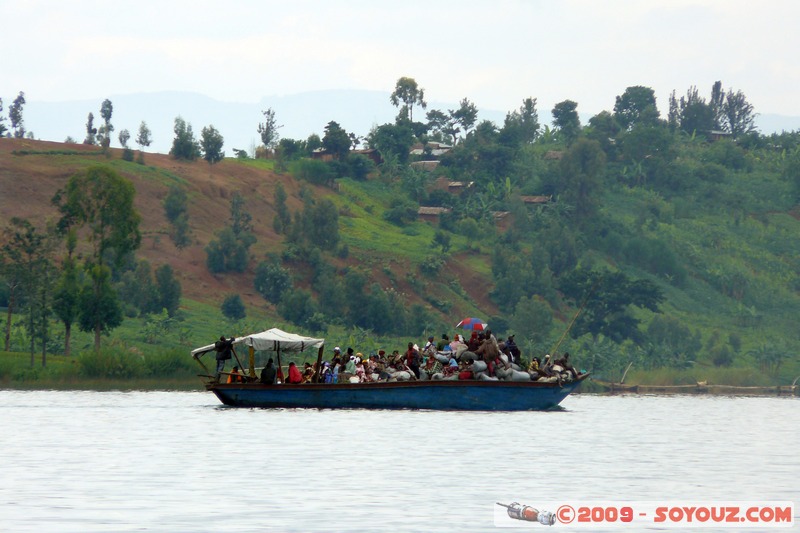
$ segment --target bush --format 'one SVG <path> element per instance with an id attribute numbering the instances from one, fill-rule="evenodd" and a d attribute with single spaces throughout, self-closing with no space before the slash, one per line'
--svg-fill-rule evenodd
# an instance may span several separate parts
<path id="1" fill-rule="evenodd" d="M 322 161 L 310 159 L 303 159 L 292 162 L 289 166 L 290 173 L 297 178 L 307 181 L 313 184 L 322 185 L 328 185 L 334 180 L 334 173 L 329 165 Z"/>
<path id="2" fill-rule="evenodd" d="M 274 304 L 279 303 L 285 291 L 291 289 L 292 285 L 292 278 L 290 272 L 282 267 L 277 263 L 270 263 L 263 260 L 256 268 L 254 283 L 255 289 L 268 301 Z"/>
<path id="3" fill-rule="evenodd" d="M 149 369 L 141 355 L 114 347 L 108 347 L 96 352 L 90 352 L 82 353 L 78 358 L 79 372 L 83 377 L 92 378 L 123 379 L 128 379 L 148 376 Z"/>
<path id="4" fill-rule="evenodd" d="M 748 157 L 745 150 L 730 141 L 717 141 L 708 149 L 708 160 L 733 170 L 751 170 L 752 166 L 752 162 Z"/>
<path id="5" fill-rule="evenodd" d="M 221 310 L 224 316 L 230 320 L 234 321 L 244 319 L 246 316 L 246 311 L 245 306 L 239 294 L 229 294 L 224 300 L 221 306 Z"/>
<path id="6" fill-rule="evenodd" d="M 353 179 L 359 181 L 363 181 L 367 179 L 368 175 L 375 170 L 375 166 L 372 160 L 365 156 L 360 154 L 349 156 L 348 161 L 350 174 Z"/>
<path id="7" fill-rule="evenodd" d="M 431 277 L 438 275 L 444 265 L 444 261 L 441 257 L 433 255 L 426 258 L 420 265 L 420 271 L 424 274 Z"/>
<path id="8" fill-rule="evenodd" d="M 196 374 L 197 368 L 191 358 L 187 357 L 184 350 L 174 349 L 169 351 L 155 353 L 146 356 L 146 362 L 150 373 L 155 376 L 164 377 L 180 377 L 184 376 L 188 377 Z"/>
<path id="9" fill-rule="evenodd" d="M 417 205 L 409 199 L 395 199 L 392 204 L 392 208 L 384 213 L 384 219 L 398 226 L 404 226 L 416 220 L 418 209 Z"/>
<path id="10" fill-rule="evenodd" d="M 697 171 L 697 177 L 702 180 L 712 183 L 723 183 L 726 178 L 727 172 L 725 167 L 717 163 L 703 163 Z"/>

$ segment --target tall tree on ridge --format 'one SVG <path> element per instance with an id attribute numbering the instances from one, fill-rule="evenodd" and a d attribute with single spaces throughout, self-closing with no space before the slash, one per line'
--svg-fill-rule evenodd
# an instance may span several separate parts
<path id="1" fill-rule="evenodd" d="M 2 114 L 3 110 L 3 102 L 1 97 L 0 99 L 0 138 L 2 138 L 7 130 L 7 128 L 4 123 L 5 122 L 5 118 Z"/>
<path id="2" fill-rule="evenodd" d="M 14 130 L 14 138 L 25 138 L 25 130 L 23 116 L 23 107 L 26 102 L 24 94 L 21 90 L 9 108 L 9 117 L 12 129 Z"/>
<path id="3" fill-rule="evenodd" d="M 265 123 L 259 123 L 258 126 L 257 131 L 260 135 L 263 144 L 266 148 L 271 150 L 277 145 L 279 138 L 277 130 L 284 126 L 280 125 L 277 125 L 275 112 L 271 107 L 266 110 L 262 111 L 265 119 Z"/>
<path id="4" fill-rule="evenodd" d="M 636 123 L 655 123 L 659 117 L 659 113 L 656 106 L 656 101 L 655 94 L 652 88 L 641 86 L 633 86 L 627 88 L 623 94 L 616 97 L 614 109 L 614 117 L 623 129 L 631 129 Z"/>
<path id="5" fill-rule="evenodd" d="M 223 136 L 213 125 L 209 125 L 201 130 L 201 137 L 200 144 L 204 158 L 209 165 L 210 173 L 213 166 L 224 158 L 225 154 L 222 150 L 224 142 Z"/>
<path id="6" fill-rule="evenodd" d="M 88 114 L 86 126 L 87 135 L 84 141 L 84 144 L 91 145 L 96 145 L 96 139 L 97 129 L 93 126 L 94 116 L 91 112 Z"/>
<path id="7" fill-rule="evenodd" d="M 578 104 L 571 100 L 566 100 L 556 104 L 552 110 L 553 122 L 554 126 L 559 130 L 569 146 L 576 139 L 580 131 L 580 120 L 576 109 Z"/>
<path id="8" fill-rule="evenodd" d="M 390 102 L 396 107 L 400 107 L 400 103 L 402 102 L 407 113 L 409 120 L 413 122 L 413 105 L 419 105 L 422 109 L 426 109 L 427 103 L 424 99 L 424 89 L 420 88 L 415 80 L 409 77 L 400 77 L 397 82 L 395 89 L 390 96 Z"/>
<path id="9" fill-rule="evenodd" d="M 745 95 L 741 90 L 735 92 L 730 88 L 725 95 L 725 102 L 723 108 L 723 124 L 732 135 L 734 139 L 738 138 L 742 134 L 750 133 L 756 130 L 755 123 L 755 119 L 757 115 L 754 111 L 753 105 L 748 102 Z"/>
<path id="10" fill-rule="evenodd" d="M 109 148 L 111 140 L 111 134 L 114 130 L 114 126 L 110 122 L 113 111 L 113 104 L 108 98 L 102 102 L 100 112 L 105 124 L 100 128 L 102 129 L 101 146 L 105 149 Z"/>

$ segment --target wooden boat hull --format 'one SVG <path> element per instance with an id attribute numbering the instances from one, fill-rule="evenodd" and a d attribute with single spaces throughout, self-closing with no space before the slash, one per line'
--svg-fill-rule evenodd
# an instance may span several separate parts
<path id="1" fill-rule="evenodd" d="M 379 383 L 345 384 L 266 385 L 258 384 L 211 384 L 207 386 L 225 405 L 239 407 L 278 408 L 415 409 L 483 411 L 533 411 L 553 409 L 588 377 L 584 375 L 577 380 L 560 386 L 556 383 L 479 381 L 422 381 Z"/>

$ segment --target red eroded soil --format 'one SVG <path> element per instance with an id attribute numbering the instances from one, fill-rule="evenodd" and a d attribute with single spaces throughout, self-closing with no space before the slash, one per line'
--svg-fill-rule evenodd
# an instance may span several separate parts
<path id="1" fill-rule="evenodd" d="M 287 174 L 278 174 L 232 161 L 223 161 L 211 168 L 203 159 L 194 162 L 178 161 L 167 155 L 145 153 L 145 168 L 131 163 L 121 174 L 132 181 L 136 190 L 135 206 L 141 215 L 142 244 L 136 255 L 149 261 L 154 269 L 162 264 L 170 263 L 181 283 L 184 297 L 217 305 L 227 293 L 239 293 L 249 306 L 264 308 L 270 306 L 253 288 L 253 273 L 255 266 L 267 253 L 280 250 L 284 238 L 271 229 L 275 212 L 273 203 L 275 183 L 281 182 L 288 196 L 287 205 L 292 212 L 301 209 L 300 184 Z M 26 218 L 39 228 L 59 217 L 50 201 L 57 190 L 63 187 L 71 176 L 95 163 L 99 164 L 121 160 L 122 150 L 111 148 L 109 157 L 97 154 L 97 146 L 2 138 L 0 142 L 0 227 L 6 227 L 12 217 Z M 231 196 L 238 191 L 245 199 L 247 211 L 251 214 L 257 242 L 251 249 L 250 271 L 240 274 L 213 275 L 207 271 L 205 247 L 218 231 L 229 222 Z M 170 183 L 169 176 L 156 174 L 162 170 L 174 175 L 185 188 L 189 197 L 189 220 L 194 243 L 181 251 L 175 248 L 167 234 L 169 226 L 162 203 Z M 464 289 L 471 294 L 477 305 L 488 313 L 497 312 L 489 298 L 490 280 L 472 271 L 453 257 L 446 266 L 446 274 L 457 278 Z M 404 271 L 397 270 L 395 278 L 399 281 L 397 289 L 407 294 L 412 303 L 420 301 L 404 281 Z M 346 260 L 334 259 L 338 267 L 362 265 L 358 252 L 353 250 Z M 371 268 L 371 279 L 386 287 L 392 284 L 381 268 Z M 334 194 L 330 189 L 306 184 L 317 197 Z M 87 156 L 75 155 L 41 154 L 50 151 L 86 152 Z M 398 258 L 396 267 L 403 270 L 402 258 Z M 33 152 L 28 155 L 16 155 L 15 151 Z"/>

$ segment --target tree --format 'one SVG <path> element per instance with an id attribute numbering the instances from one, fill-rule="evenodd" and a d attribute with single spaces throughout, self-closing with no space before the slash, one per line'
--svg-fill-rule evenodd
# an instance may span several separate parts
<path id="1" fill-rule="evenodd" d="M 88 275 L 91 282 L 82 287 L 79 296 L 79 328 L 85 332 L 94 332 L 95 352 L 100 350 L 100 337 L 103 332 L 111 331 L 122 323 L 122 312 L 118 296 L 111 283 L 111 269 L 101 264 L 94 264 L 89 267 Z"/>
<path id="2" fill-rule="evenodd" d="M 174 244 L 179 250 L 189 245 L 191 241 L 190 237 L 191 233 L 188 222 L 188 198 L 185 190 L 176 184 L 172 184 L 168 192 L 163 201 L 163 205 L 166 216 L 172 227 L 169 235 Z"/>
<path id="3" fill-rule="evenodd" d="M 277 145 L 279 137 L 277 130 L 283 126 L 276 123 L 275 112 L 271 107 L 269 109 L 262 111 L 265 119 L 265 123 L 259 123 L 257 130 L 260 135 L 263 145 L 268 149 L 272 149 Z"/>
<path id="4" fill-rule="evenodd" d="M 431 246 L 435 248 L 440 247 L 443 254 L 447 254 L 451 247 L 451 238 L 450 234 L 440 230 L 435 233 Z"/>
<path id="5" fill-rule="evenodd" d="M 155 281 L 158 294 L 159 306 L 161 309 L 165 309 L 170 317 L 174 317 L 178 310 L 180 305 L 180 300 L 182 291 L 180 283 L 175 277 L 172 267 L 168 264 L 164 264 L 155 270 Z"/>
<path id="6" fill-rule="evenodd" d="M 174 122 L 174 129 L 175 137 L 173 141 L 172 147 L 169 153 L 176 159 L 181 159 L 193 161 L 200 155 L 200 147 L 194 136 L 191 124 L 187 124 L 179 115 Z"/>
<path id="7" fill-rule="evenodd" d="M 638 343 L 642 342 L 643 338 L 638 326 L 641 320 L 631 315 L 629 310 L 631 306 L 658 312 L 658 306 L 664 299 L 662 291 L 653 283 L 648 280 L 630 280 L 623 272 L 612 272 L 605 270 L 593 270 L 577 269 L 562 277 L 559 288 L 566 298 L 571 299 L 575 306 L 583 309 L 576 320 L 570 334 L 574 339 L 589 332 L 596 341 L 598 336 L 602 335 L 618 343 L 630 339 Z"/>
<path id="8" fill-rule="evenodd" d="M 714 124 L 714 129 L 721 129 L 723 122 L 723 113 L 725 101 L 725 94 L 722 88 L 722 81 L 717 81 L 712 85 L 711 97 L 708 105 L 711 107 Z"/>
<path id="9" fill-rule="evenodd" d="M 84 141 L 84 144 L 91 145 L 96 145 L 96 139 L 97 129 L 93 126 L 94 116 L 91 112 L 88 114 L 86 127 L 87 135 Z"/>
<path id="10" fill-rule="evenodd" d="M 183 188 L 176 184 L 171 184 L 168 191 L 162 203 L 166 217 L 171 222 L 173 222 L 183 215 L 187 213 L 188 209 L 188 196 Z"/>
<path id="11" fill-rule="evenodd" d="M 742 135 L 756 131 L 755 122 L 756 116 L 753 105 L 748 102 L 745 95 L 741 90 L 734 93 L 733 89 L 729 89 L 725 95 L 725 100 L 722 111 L 722 122 L 727 131 L 731 133 L 733 138 L 735 139 Z"/>
<path id="12" fill-rule="evenodd" d="M 277 182 L 274 191 L 274 195 L 275 209 L 276 213 L 273 219 L 273 228 L 277 234 L 284 234 L 288 229 L 291 222 L 291 213 L 290 213 L 286 203 L 287 195 L 281 182 Z"/>
<path id="13" fill-rule="evenodd" d="M 258 264 L 255 272 L 254 285 L 255 289 L 268 301 L 274 304 L 278 304 L 286 291 L 292 288 L 292 277 L 290 272 L 282 267 L 277 261 L 269 262 L 263 261 Z"/>
<path id="14" fill-rule="evenodd" d="M 14 138 L 25 138 L 25 131 L 23 116 L 23 107 L 26 102 L 24 95 L 24 92 L 20 91 L 18 95 L 14 100 L 12 104 L 9 108 L 9 117 L 11 126 L 14 131 Z"/>
<path id="15" fill-rule="evenodd" d="M 426 116 L 428 123 L 428 129 L 433 135 L 435 140 L 444 140 L 445 135 L 452 137 L 458 132 L 451 133 L 451 128 L 452 118 L 447 114 L 439 110 L 434 109 L 427 112 Z M 453 143 L 455 142 L 451 139 Z"/>
<path id="16" fill-rule="evenodd" d="M 332 200 L 325 198 L 313 204 L 309 203 L 304 207 L 303 218 L 304 233 L 309 242 L 322 249 L 329 250 L 335 249 L 339 241 L 338 218 L 338 210 Z"/>
<path id="17" fill-rule="evenodd" d="M 401 123 L 399 124 L 385 124 L 373 129 L 368 136 L 368 143 L 370 147 L 377 149 L 385 160 L 395 156 L 399 162 L 404 163 L 408 161 L 410 149 L 414 141 L 413 131 L 407 123 Z"/>
<path id="18" fill-rule="evenodd" d="M 426 109 L 427 105 L 424 99 L 424 89 L 420 88 L 415 80 L 409 77 L 400 77 L 396 83 L 395 89 L 390 96 L 390 101 L 394 106 L 399 108 L 401 101 L 404 105 L 404 110 L 407 111 L 408 119 L 413 122 L 413 105 L 419 105 L 422 109 Z"/>
<path id="19" fill-rule="evenodd" d="M 134 309 L 138 312 L 138 316 L 144 316 L 155 313 L 161 313 L 162 309 L 159 299 L 158 289 L 153 281 L 152 269 L 149 262 L 144 259 L 140 259 L 136 262 L 134 270 L 127 270 L 121 274 L 119 281 L 115 285 L 119 298 L 123 305 L 125 314 L 131 316 Z"/>
<path id="20" fill-rule="evenodd" d="M 200 144 L 202 149 L 203 157 L 208 163 L 210 168 L 215 164 L 223 159 L 225 154 L 222 150 L 224 139 L 218 130 L 212 125 L 203 128 L 201 132 L 201 139 Z"/>
<path id="21" fill-rule="evenodd" d="M 325 134 L 322 140 L 322 145 L 325 150 L 333 155 L 336 160 L 344 160 L 347 156 L 349 152 L 351 143 L 350 138 L 346 131 L 335 121 L 330 121 L 325 128 Z"/>
<path id="22" fill-rule="evenodd" d="M 654 124 L 660 116 L 656 106 L 656 100 L 654 92 L 652 88 L 641 86 L 633 86 L 627 88 L 623 94 L 616 97 L 616 102 L 614 108 L 614 117 L 623 129 L 629 129 L 638 123 Z"/>
<path id="23" fill-rule="evenodd" d="M 478 111 L 477 106 L 466 98 L 465 98 L 460 101 L 460 107 L 455 110 L 448 110 L 453 121 L 461 126 L 461 130 L 465 136 L 475 124 L 477 120 Z"/>
<path id="24" fill-rule="evenodd" d="M 106 149 L 110 146 L 111 138 L 111 134 L 114 130 L 114 126 L 110 122 L 112 116 L 113 110 L 112 102 L 108 99 L 107 99 L 102 102 L 100 112 L 104 122 L 102 130 L 101 146 Z"/>
<path id="25" fill-rule="evenodd" d="M 3 123 L 5 122 L 5 118 L 2 114 L 3 110 L 3 102 L 1 97 L 0 100 L 0 138 L 4 137 L 7 130 L 7 126 Z"/>
<path id="26" fill-rule="evenodd" d="M 144 147 L 149 147 L 152 142 L 151 136 L 151 132 L 144 120 L 140 124 L 137 136 L 136 141 L 140 148 L 140 152 Z"/>
<path id="27" fill-rule="evenodd" d="M 18 236 L 13 223 L 6 229 L 0 251 L 0 272 L 8 288 L 8 299 L 4 351 L 10 351 L 10 338 L 13 312 L 16 307 L 17 297 L 22 289 L 26 274 L 23 251 L 23 239 L 21 234 Z"/>
<path id="28" fill-rule="evenodd" d="M 689 134 L 700 133 L 706 134 L 715 128 L 714 112 L 711 106 L 707 104 L 704 98 L 700 97 L 697 87 L 693 86 L 688 89 L 686 96 L 680 99 L 679 112 L 680 126 L 681 130 Z"/>
<path id="29" fill-rule="evenodd" d="M 621 130 L 621 128 L 611 113 L 607 111 L 603 111 L 589 119 L 589 127 L 586 134 L 588 138 L 599 142 L 609 161 L 614 161 L 617 150 L 616 143 L 616 139 Z"/>
<path id="30" fill-rule="evenodd" d="M 243 272 L 246 268 L 249 260 L 248 253 L 249 248 L 257 240 L 252 232 L 252 216 L 245 210 L 244 199 L 239 193 L 235 193 L 231 199 L 230 214 L 230 224 L 217 233 L 217 238 L 209 242 L 205 249 L 207 256 L 207 267 L 211 273 L 221 273 L 230 271 Z"/>
<path id="31" fill-rule="evenodd" d="M 56 287 L 53 302 L 53 311 L 59 320 L 64 324 L 65 332 L 64 344 L 65 342 L 64 355 L 70 357 L 71 336 L 72 326 L 77 320 L 80 312 L 79 303 L 79 298 L 81 290 L 81 281 L 79 269 L 74 259 L 69 255 L 62 263 L 61 275 Z M 74 242 L 74 231 L 72 239 Z"/>
<path id="32" fill-rule="evenodd" d="M 561 173 L 564 189 L 562 194 L 565 202 L 574 207 L 574 215 L 580 225 L 591 219 L 594 215 L 599 201 L 598 196 L 601 185 L 600 179 L 604 171 L 606 158 L 599 144 L 595 141 L 584 139 L 580 139 L 566 152 L 561 161 Z"/>
<path id="33" fill-rule="evenodd" d="M 576 139 L 580 131 L 580 120 L 576 109 L 578 104 L 570 100 L 566 100 L 556 104 L 552 110 L 553 124 L 564 138 L 569 146 Z"/>
<path id="34" fill-rule="evenodd" d="M 123 149 L 123 153 L 122 158 L 127 161 L 133 161 L 134 156 L 133 152 L 128 145 L 128 141 L 130 140 L 130 132 L 126 129 L 122 129 L 119 134 L 119 141 Z"/>
<path id="35" fill-rule="evenodd" d="M 514 310 L 509 322 L 513 331 L 524 335 L 532 341 L 536 343 L 542 343 L 548 338 L 552 325 L 553 310 L 547 303 L 539 298 L 532 296 L 524 296 L 514 305 Z"/>
<path id="36" fill-rule="evenodd" d="M 49 270 L 49 249 L 47 235 L 38 231 L 27 219 L 13 217 L 3 236 L 3 242 L 0 248 L 0 259 L 2 259 L 2 272 L 8 283 L 10 291 L 6 340 L 6 350 L 8 350 L 12 309 L 14 305 L 14 298 L 17 288 L 21 289 L 25 296 L 28 318 L 26 325 L 30 339 L 31 366 L 34 366 L 34 343 L 37 331 L 36 326 L 38 322 L 46 325 L 46 320 L 38 321 L 39 317 L 47 317 L 46 296 L 43 303 L 37 296 L 40 290 L 49 290 L 49 281 L 45 278 Z M 45 361 L 43 354 L 43 366 Z"/>
<path id="37" fill-rule="evenodd" d="M 130 134 L 129 130 L 125 129 L 124 129 L 120 131 L 119 136 L 119 141 L 121 145 L 124 149 L 128 149 L 128 144 L 127 144 L 130 139 Z"/>
<path id="38" fill-rule="evenodd" d="M 503 127 L 500 132 L 499 141 L 506 146 L 519 146 L 532 143 L 536 139 L 540 125 L 538 121 L 538 112 L 536 108 L 537 98 L 525 98 L 519 109 L 511 112 L 506 115 Z"/>
<path id="39" fill-rule="evenodd" d="M 252 215 L 246 210 L 244 197 L 236 191 L 231 198 L 230 211 L 230 222 L 234 235 L 238 238 L 242 238 L 252 234 L 253 230 L 252 219 Z"/>
<path id="40" fill-rule="evenodd" d="M 243 320 L 246 316 L 246 308 L 239 294 L 229 294 L 224 300 L 221 306 L 221 311 L 225 317 L 232 321 Z"/>
<path id="41" fill-rule="evenodd" d="M 67 231 L 73 228 L 84 228 L 92 252 L 86 264 L 91 284 L 82 290 L 79 298 L 81 311 L 80 322 L 81 329 L 95 332 L 95 350 L 100 350 L 100 333 L 112 329 L 121 323 L 121 313 L 115 292 L 110 284 L 110 271 L 104 264 L 110 260 L 119 265 L 126 255 L 139 247 L 141 240 L 139 225 L 141 218 L 134 206 L 135 190 L 132 183 L 107 166 L 94 166 L 71 177 L 64 189 L 58 191 L 53 200 L 62 216 L 58 226 Z"/>

